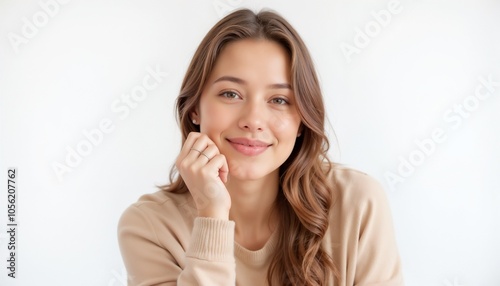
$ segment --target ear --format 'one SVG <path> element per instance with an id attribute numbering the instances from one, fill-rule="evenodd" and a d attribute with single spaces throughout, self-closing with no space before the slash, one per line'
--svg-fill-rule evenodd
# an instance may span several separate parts
<path id="1" fill-rule="evenodd" d="M 298 130 L 297 137 L 300 137 L 302 134 L 304 127 L 303 129 L 303 124 L 301 123 Z"/>
<path id="2" fill-rule="evenodd" d="M 194 109 L 191 113 L 190 111 L 190 117 L 193 124 L 198 125 L 200 124 L 200 118 L 199 113 L 197 109 L 198 108 Z"/>

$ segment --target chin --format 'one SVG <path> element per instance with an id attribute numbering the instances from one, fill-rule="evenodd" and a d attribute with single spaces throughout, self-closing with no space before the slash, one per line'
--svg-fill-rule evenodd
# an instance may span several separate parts
<path id="1" fill-rule="evenodd" d="M 267 176 L 273 172 L 268 172 L 268 170 L 263 169 L 261 165 L 257 166 L 244 166 L 247 164 L 230 164 L 229 167 L 229 174 L 230 178 L 234 178 L 240 180 L 245 180 L 249 181 L 254 180 L 258 180 L 263 178 Z"/>
<path id="2" fill-rule="evenodd" d="M 254 172 L 249 170 L 247 171 L 242 170 L 236 171 L 232 171 L 230 170 L 229 174 L 230 178 L 232 178 L 244 181 L 249 181 L 261 179 L 267 175 L 260 172 Z"/>

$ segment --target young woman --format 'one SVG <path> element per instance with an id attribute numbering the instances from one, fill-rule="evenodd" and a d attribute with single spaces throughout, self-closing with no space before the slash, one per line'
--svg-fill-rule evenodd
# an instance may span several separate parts
<path id="1" fill-rule="evenodd" d="M 384 192 L 375 180 L 363 173 L 330 163 L 327 157 L 328 140 L 325 134 L 325 112 L 318 80 L 308 51 L 300 37 L 287 21 L 275 13 L 266 11 L 255 14 L 249 10 L 238 10 L 225 17 L 210 30 L 199 46 L 186 73 L 177 102 L 178 119 L 181 127 L 183 145 L 173 170 L 170 183 L 157 192 L 143 196 L 125 211 L 119 223 L 118 234 L 121 251 L 128 273 L 129 285 L 355 285 L 362 286 L 403 285 L 400 260 L 393 231 L 392 220 Z"/>

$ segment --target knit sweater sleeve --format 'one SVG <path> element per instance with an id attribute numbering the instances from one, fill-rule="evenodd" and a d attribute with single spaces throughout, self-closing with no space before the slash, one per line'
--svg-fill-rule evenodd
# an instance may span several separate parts
<path id="1" fill-rule="evenodd" d="M 358 219 L 359 233 L 355 285 L 360 286 L 400 286 L 404 285 L 402 274 L 401 263 L 394 232 L 393 223 L 389 205 L 384 191 L 378 182 L 370 177 L 365 176 L 364 187 L 371 191 L 365 193 L 365 198 L 359 201 L 359 214 Z"/>
<path id="2" fill-rule="evenodd" d="M 209 218 L 195 218 L 189 241 L 183 241 L 186 236 L 178 236 L 178 229 L 182 229 L 182 225 L 175 228 L 177 224 L 183 224 L 174 219 L 170 220 L 171 225 L 163 225 L 155 221 L 148 213 L 136 205 L 132 205 L 123 213 L 118 226 L 118 238 L 120 249 L 128 275 L 128 286 L 165 285 L 235 285 L 234 232 L 234 222 Z"/>
<path id="3" fill-rule="evenodd" d="M 346 250 L 346 258 L 339 258 L 338 261 L 343 261 L 345 272 L 345 285 L 364 286 L 403 286 L 402 268 L 396 241 L 390 207 L 385 192 L 380 184 L 373 178 L 359 171 L 350 170 L 341 172 L 343 174 L 340 180 L 344 189 L 340 203 L 340 212 L 336 214 L 343 219 L 334 223 L 343 225 L 339 232 L 342 237 L 340 240 Z"/>

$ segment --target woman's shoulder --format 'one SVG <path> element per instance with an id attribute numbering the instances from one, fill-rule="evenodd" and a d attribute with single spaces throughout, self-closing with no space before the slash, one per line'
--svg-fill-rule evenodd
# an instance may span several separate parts
<path id="1" fill-rule="evenodd" d="M 381 184 L 374 178 L 368 174 L 362 171 L 349 167 L 340 164 L 332 163 L 327 170 L 328 181 L 332 184 L 332 190 L 335 198 L 336 204 L 348 204 L 349 206 L 365 204 L 367 203 L 374 204 L 380 203 L 385 204 L 386 198 L 386 194 Z"/>
<path id="2" fill-rule="evenodd" d="M 346 283 L 350 285 L 355 284 L 354 281 L 358 281 L 360 285 L 403 285 L 401 275 L 401 265 L 394 234 L 394 230 L 390 208 L 385 191 L 376 179 L 364 172 L 344 166 L 337 165 L 331 167 L 328 173 L 329 178 L 333 185 L 334 201 L 330 213 L 330 230 L 325 237 L 325 245 L 331 246 L 332 256 L 341 271 Z M 356 269 L 350 272 L 349 269 Z"/>
<path id="3" fill-rule="evenodd" d="M 161 189 L 152 193 L 148 193 L 141 196 L 139 198 L 136 202 L 131 205 L 135 207 L 147 209 L 162 208 L 166 206 L 175 205 L 181 205 L 189 203 L 191 197 L 189 192 L 179 193 L 169 191 L 165 189 Z"/>
<path id="4" fill-rule="evenodd" d="M 120 225 L 126 225 L 133 222 L 138 223 L 145 223 L 154 225 L 159 223 L 160 224 L 180 223 L 182 221 L 191 224 L 196 214 L 196 210 L 193 203 L 192 198 L 189 192 L 181 193 L 176 193 L 165 190 L 159 190 L 155 192 L 142 195 L 138 200 L 126 208 L 123 213 L 120 220 Z"/>

